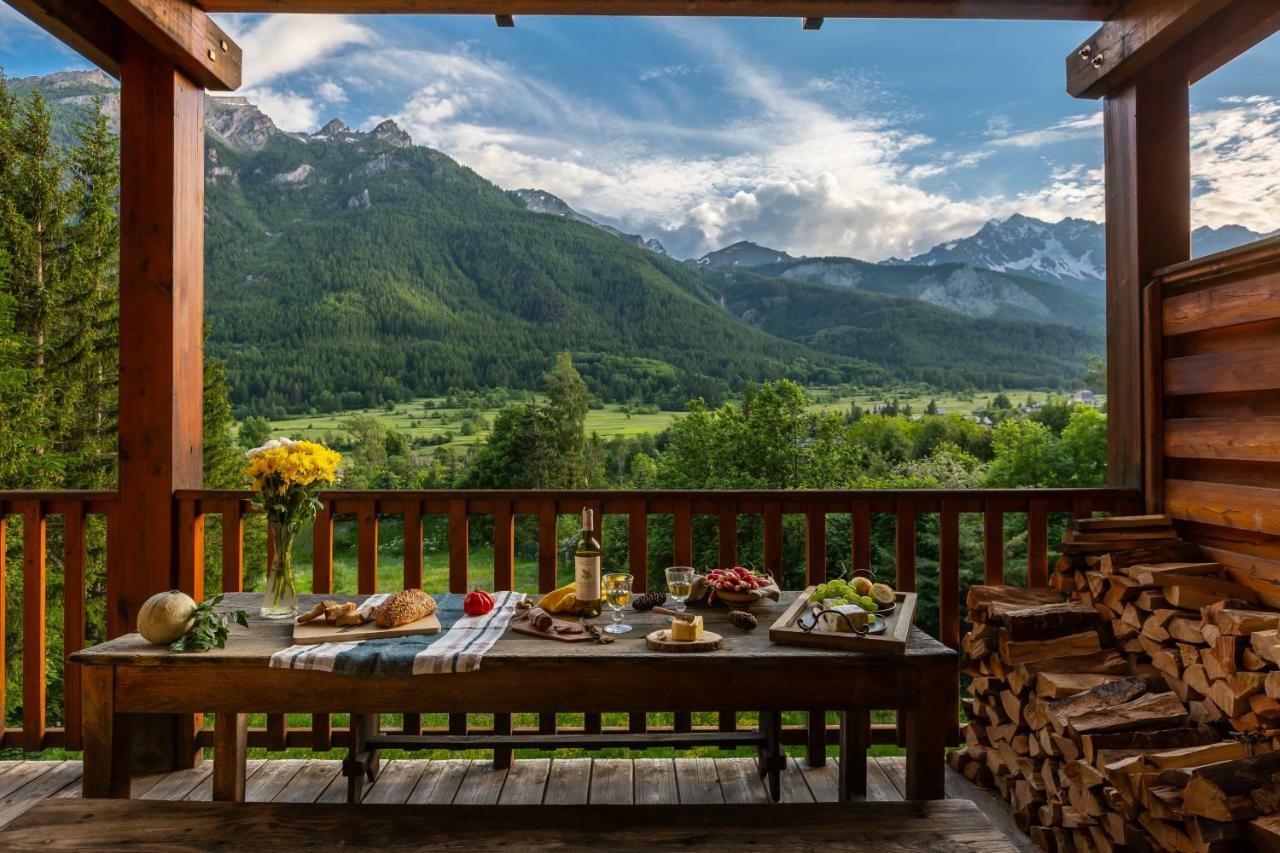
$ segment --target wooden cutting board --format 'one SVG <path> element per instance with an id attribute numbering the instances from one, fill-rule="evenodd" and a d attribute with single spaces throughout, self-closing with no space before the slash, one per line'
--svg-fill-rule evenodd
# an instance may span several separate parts
<path id="1" fill-rule="evenodd" d="M 556 633 L 555 628 L 562 625 L 572 625 L 577 626 L 581 623 L 570 620 L 559 619 L 553 616 L 553 625 L 551 631 L 541 631 L 534 627 L 526 617 L 519 615 L 510 622 L 511 629 L 516 632 L 532 636 L 569 642 L 591 641 L 593 637 L 584 630 L 574 634 Z"/>
<path id="2" fill-rule="evenodd" d="M 328 642 L 352 642 L 373 639 L 436 634 L 443 629 L 436 613 L 422 619 L 394 628 L 379 628 L 374 621 L 360 626 L 335 626 L 326 624 L 323 620 L 309 623 L 293 623 L 293 643 L 300 645 Z"/>
<path id="3" fill-rule="evenodd" d="M 716 633 L 704 630 L 702 636 L 699 640 L 685 641 L 672 640 L 668 629 L 660 629 L 649 633 L 646 637 L 646 645 L 650 650 L 669 653 L 690 653 L 714 651 L 723 648 L 724 638 Z"/>

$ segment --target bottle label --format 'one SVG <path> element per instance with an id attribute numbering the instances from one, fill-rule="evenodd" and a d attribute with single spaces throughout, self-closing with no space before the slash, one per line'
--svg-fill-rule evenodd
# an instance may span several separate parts
<path id="1" fill-rule="evenodd" d="M 601 558 L 597 556 L 575 556 L 575 597 L 577 601 L 598 601 L 601 596 Z"/>

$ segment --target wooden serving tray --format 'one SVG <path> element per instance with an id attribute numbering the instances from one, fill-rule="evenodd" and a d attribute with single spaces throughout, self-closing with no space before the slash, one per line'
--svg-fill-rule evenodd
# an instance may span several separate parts
<path id="1" fill-rule="evenodd" d="M 300 645 L 333 642 L 353 642 L 362 640 L 436 634 L 443 630 L 437 614 L 433 613 L 422 619 L 394 628 L 380 628 L 372 621 L 359 626 L 337 626 L 326 624 L 322 619 L 309 623 L 293 623 L 293 644 Z"/>
<path id="2" fill-rule="evenodd" d="M 886 629 L 883 633 L 860 636 L 856 634 L 816 630 L 807 632 L 796 626 L 796 621 L 810 610 L 809 598 L 817 587 L 811 586 L 801 592 L 769 630 L 770 641 L 774 643 L 856 651 L 867 651 L 893 655 L 904 655 L 908 636 L 913 623 L 917 599 L 917 593 L 897 592 L 895 610 L 884 617 Z"/>

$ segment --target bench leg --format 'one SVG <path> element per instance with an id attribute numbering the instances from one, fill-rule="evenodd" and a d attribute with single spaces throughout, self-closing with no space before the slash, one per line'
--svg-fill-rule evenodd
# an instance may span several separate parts
<path id="1" fill-rule="evenodd" d="M 785 769 L 786 757 L 781 744 L 781 713 L 776 711 L 760 711 L 759 716 L 759 729 L 765 735 L 766 744 L 758 749 L 758 769 L 760 777 L 765 778 L 770 798 L 774 802 L 779 801 L 781 792 L 781 771 Z"/>
<path id="2" fill-rule="evenodd" d="M 215 714 L 215 739 L 212 800 L 217 801 L 243 802 L 245 798 L 247 732 L 247 716 L 243 714 Z"/>
<path id="3" fill-rule="evenodd" d="M 82 666 L 83 714 L 82 721 L 83 743 L 83 762 L 82 793 L 85 798 L 129 798 L 131 793 L 130 762 L 130 728 L 128 718 L 117 714 L 114 707 L 114 667 L 107 665 Z"/>
<path id="4" fill-rule="evenodd" d="M 493 765 L 495 770 L 509 769 L 512 763 L 513 749 L 509 747 L 498 747 L 493 750 Z M 494 713 L 494 729 L 496 735 L 509 735 L 512 731 L 512 715 L 508 713 Z"/>
<path id="5" fill-rule="evenodd" d="M 840 712 L 840 735 L 838 776 L 839 784 L 839 801 L 846 802 L 857 796 L 865 797 L 867 789 L 867 754 L 870 738 L 870 713 L 866 710 L 849 710 Z"/>

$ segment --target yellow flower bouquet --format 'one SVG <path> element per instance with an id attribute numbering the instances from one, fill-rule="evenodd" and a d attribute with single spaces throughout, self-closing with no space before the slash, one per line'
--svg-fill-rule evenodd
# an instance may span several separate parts
<path id="1" fill-rule="evenodd" d="M 268 618 L 290 618 L 297 613 L 297 598 L 292 569 L 292 546 L 300 526 L 314 518 L 320 503 L 318 497 L 320 490 L 337 482 L 340 454 L 318 443 L 279 438 L 247 452 L 248 464 L 245 471 L 254 493 L 254 500 L 267 516 L 271 551 L 267 575 L 267 588 L 260 614 Z"/>

